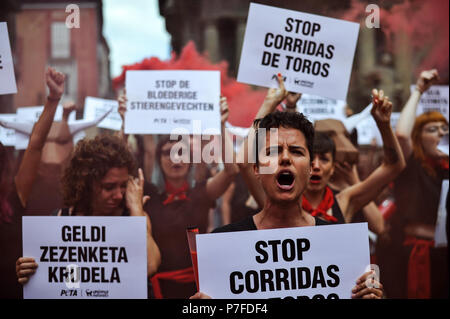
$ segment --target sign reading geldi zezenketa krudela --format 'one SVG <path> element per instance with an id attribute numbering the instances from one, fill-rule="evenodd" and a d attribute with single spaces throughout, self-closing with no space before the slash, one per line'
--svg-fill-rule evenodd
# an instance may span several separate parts
<path id="1" fill-rule="evenodd" d="M 38 265 L 36 272 L 24 286 L 23 291 L 25 299 L 90 298 L 136 299 L 147 298 L 147 269 L 146 224 L 145 217 L 89 217 L 25 216 L 23 220 L 23 257 L 33 257 Z"/>
<path id="2" fill-rule="evenodd" d="M 287 91 L 311 94 L 345 101 L 348 87 L 360 24 L 341 20 L 258 4 L 251 3 L 248 16 L 237 79 L 240 82 L 267 87 L 277 87 L 277 73 L 282 73 Z"/>
<path id="3" fill-rule="evenodd" d="M 213 298 L 240 299 L 290 298 L 297 299 L 309 298 L 320 299 L 337 299 L 350 298 L 357 279 L 365 272 L 370 262 L 369 251 L 369 241 L 367 223 L 355 223 L 351 224 L 273 229 L 196 235 L 200 290 Z"/>

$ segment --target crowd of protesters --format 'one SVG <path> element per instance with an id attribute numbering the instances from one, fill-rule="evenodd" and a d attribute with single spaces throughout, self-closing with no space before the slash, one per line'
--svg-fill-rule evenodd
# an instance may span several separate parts
<path id="1" fill-rule="evenodd" d="M 337 224 L 366 220 L 371 231 L 377 235 L 374 257 L 380 268 L 382 285 L 377 288 L 364 286 L 367 274 L 362 274 L 352 294 L 352 298 L 448 298 L 448 248 L 434 248 L 434 238 L 442 181 L 448 178 L 449 156 L 438 150 L 438 145 L 448 132 L 448 121 L 439 112 L 428 112 L 416 117 L 417 108 L 421 95 L 440 78 L 435 70 L 422 72 L 410 97 L 403 109 L 395 131 L 390 126 L 392 103 L 381 89 L 366 93 L 372 96 L 372 115 L 381 134 L 383 143 L 381 164 L 360 180 L 357 164 L 337 161 L 335 141 L 328 134 L 315 132 L 312 123 L 294 108 L 301 95 L 285 91 L 282 76 L 278 77 L 279 87 L 270 89 L 255 118 L 254 124 L 231 164 L 218 156 L 213 164 L 180 162 L 182 154 L 194 152 L 206 144 L 194 143 L 195 135 L 172 140 L 167 136 L 141 137 L 146 145 L 141 155 L 133 152 L 122 129 L 119 133 L 102 133 L 92 139 L 85 138 L 74 145 L 70 142 L 72 135 L 67 129 L 67 116 L 76 106 L 66 105 L 62 123 L 53 122 L 55 111 L 64 91 L 65 75 L 49 67 L 45 79 L 49 92 L 42 114 L 32 130 L 27 150 L 15 161 L 9 157 L 6 148 L 0 144 L 0 298 L 21 298 L 23 286 L 38 268 L 36 261 L 28 256 L 22 256 L 22 216 L 31 215 L 78 216 L 145 216 L 147 221 L 147 267 L 149 298 L 203 298 L 208 297 L 197 291 L 185 229 L 196 226 L 201 233 Z M 226 97 L 222 97 L 220 103 L 222 132 L 221 137 L 222 155 L 234 150 L 233 142 L 225 128 L 229 113 Z M 260 128 L 268 132 L 271 128 L 278 128 L 278 145 L 258 145 Z M 379 209 L 389 193 L 397 209 L 387 218 Z M 277 168 L 271 174 L 261 174 L 262 156 Z M 126 94 L 118 96 L 121 119 L 126 115 Z M 179 142 L 183 145 L 179 152 L 170 152 Z M 32 193 L 46 205 L 32 200 Z M 249 161 L 252 152 L 256 157 L 256 163 Z M 286 106 L 282 111 L 277 110 L 284 101 Z"/>

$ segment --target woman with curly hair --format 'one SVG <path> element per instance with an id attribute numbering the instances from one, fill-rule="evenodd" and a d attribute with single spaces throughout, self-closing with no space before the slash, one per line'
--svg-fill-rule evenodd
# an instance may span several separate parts
<path id="1" fill-rule="evenodd" d="M 394 192 L 397 209 L 389 222 L 388 230 L 379 240 L 377 255 L 384 274 L 387 294 L 394 298 L 448 298 L 448 255 L 447 248 L 434 248 L 434 237 L 442 183 L 443 179 L 448 179 L 449 157 L 438 149 L 439 142 L 448 134 L 448 123 L 446 119 L 441 113 L 433 111 L 424 113 L 416 118 L 417 107 L 422 94 L 434 83 L 440 78 L 436 70 L 430 70 L 421 72 L 415 88 L 401 113 L 396 130 L 407 164 L 406 168 L 395 181 Z"/>
<path id="2" fill-rule="evenodd" d="M 62 178 L 63 198 L 64 203 L 67 207 L 57 211 L 56 216 L 145 216 L 147 224 L 147 273 L 149 277 L 155 273 L 161 261 L 160 252 L 152 236 L 152 227 L 150 219 L 143 209 L 143 205 L 148 198 L 143 196 L 144 179 L 142 169 L 138 170 L 138 178 L 134 178 L 135 166 L 133 156 L 119 137 L 106 135 L 96 137 L 90 140 L 86 139 L 81 140 L 77 145 Z M 16 261 L 16 271 L 19 283 L 24 284 L 29 280 L 29 276 L 35 272 L 37 265 L 33 258 L 23 257 Z"/>

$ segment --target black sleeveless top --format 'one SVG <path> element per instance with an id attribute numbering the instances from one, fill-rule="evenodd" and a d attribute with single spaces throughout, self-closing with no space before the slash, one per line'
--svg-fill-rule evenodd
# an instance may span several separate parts
<path id="1" fill-rule="evenodd" d="M 336 199 L 336 195 L 340 192 L 334 190 L 331 188 L 330 188 L 333 194 L 334 202 L 332 208 L 332 215 L 338 220 L 335 222 L 329 222 L 330 225 L 331 224 L 345 224 L 345 220 L 342 212 Z M 327 221 L 323 221 L 327 223 L 329 223 Z"/>
<path id="2" fill-rule="evenodd" d="M 257 228 L 253 220 L 253 216 L 249 216 L 244 219 L 238 222 L 230 224 L 217 228 L 216 229 L 211 232 L 213 233 L 228 232 L 240 231 L 257 230 Z M 331 224 L 319 218 L 315 217 L 314 217 L 316 222 L 316 226 L 325 225 L 329 225 Z"/>

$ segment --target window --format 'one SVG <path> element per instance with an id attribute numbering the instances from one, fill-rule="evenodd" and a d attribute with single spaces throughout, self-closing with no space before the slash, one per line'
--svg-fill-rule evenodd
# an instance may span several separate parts
<path id="1" fill-rule="evenodd" d="M 65 22 L 53 22 L 51 26 L 51 58 L 70 58 L 70 29 L 66 27 Z"/>

